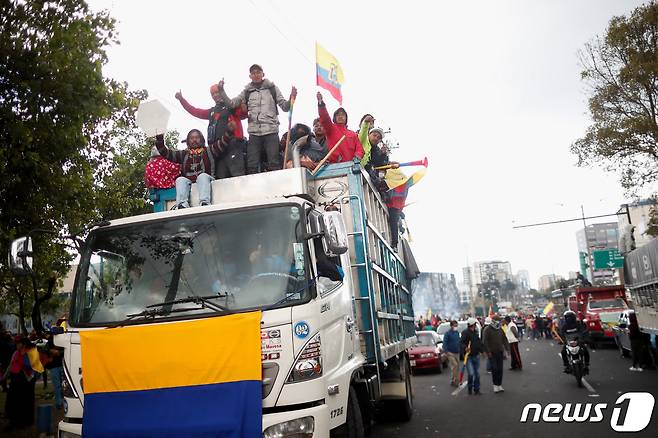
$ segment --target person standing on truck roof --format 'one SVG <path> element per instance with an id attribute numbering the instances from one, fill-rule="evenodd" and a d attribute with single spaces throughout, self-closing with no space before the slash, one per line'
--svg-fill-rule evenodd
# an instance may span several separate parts
<path id="1" fill-rule="evenodd" d="M 201 132 L 197 129 L 191 129 L 186 138 L 187 150 L 171 150 L 166 147 L 164 141 L 164 136 L 160 134 L 156 136 L 156 147 L 161 156 L 172 162 L 180 163 L 182 168 L 182 175 L 176 179 L 176 208 L 189 208 L 189 196 L 192 183 L 197 183 L 200 205 L 209 205 L 211 200 L 211 184 L 213 180 L 215 158 L 221 155 L 222 147 L 226 147 L 232 138 L 231 131 L 227 130 L 220 141 L 213 144 L 209 148 L 205 147 L 205 140 Z"/>
<path id="2" fill-rule="evenodd" d="M 468 354 L 466 365 L 468 376 L 467 384 L 468 386 L 468 394 L 480 395 L 480 376 L 479 372 L 480 362 L 480 355 L 483 351 L 483 345 L 476 328 L 477 319 L 470 317 L 467 321 L 467 329 L 462 331 L 460 343 L 460 359 L 464 359 L 465 355 Z"/>
<path id="3" fill-rule="evenodd" d="M 362 159 L 364 151 L 356 133 L 347 128 L 348 118 L 346 110 L 342 107 L 337 109 L 333 115 L 333 119 L 329 117 L 327 109 L 320 92 L 315 96 L 317 97 L 319 118 L 327 139 L 327 149 L 330 151 L 344 135 L 345 138 L 334 152 L 328 157 L 327 162 L 331 163 L 350 162 L 355 158 Z"/>
<path id="4" fill-rule="evenodd" d="M 263 68 L 257 64 L 253 64 L 249 69 L 249 76 L 251 80 L 237 97 L 230 99 L 224 89 L 224 80 L 219 82 L 219 92 L 226 105 L 232 108 L 238 108 L 242 103 L 246 105 L 248 113 L 248 128 L 249 138 L 247 148 L 247 174 L 259 173 L 261 153 L 264 148 L 267 158 L 267 171 L 278 170 L 282 168 L 281 157 L 279 149 L 279 123 L 277 106 L 287 113 L 291 107 L 291 101 L 297 96 L 297 90 L 293 85 L 289 100 L 285 99 L 280 90 L 272 81 L 264 78 Z"/>
<path id="5" fill-rule="evenodd" d="M 245 175 L 244 154 L 245 144 L 241 120 L 247 117 L 247 106 L 243 104 L 233 109 L 228 108 L 222 99 L 218 84 L 213 84 L 210 88 L 210 92 L 215 103 L 214 107 L 207 109 L 200 109 L 189 104 L 180 91 L 175 94 L 176 98 L 187 112 L 195 117 L 209 121 L 207 136 L 207 141 L 209 145 L 220 142 L 225 131 L 231 128 L 233 137 L 227 148 L 222 150 L 215 167 L 216 174 L 212 176 L 219 178 L 224 178 Z"/>
<path id="6" fill-rule="evenodd" d="M 488 329 L 483 334 L 483 342 L 487 356 L 491 359 L 493 390 L 494 393 L 503 392 L 502 382 L 503 376 L 503 360 L 510 348 L 507 337 L 501 326 L 500 316 L 494 315 L 492 318 L 492 322 Z"/>

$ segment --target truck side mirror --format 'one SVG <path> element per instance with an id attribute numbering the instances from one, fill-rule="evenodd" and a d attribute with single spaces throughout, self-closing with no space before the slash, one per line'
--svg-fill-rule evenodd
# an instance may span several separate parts
<path id="1" fill-rule="evenodd" d="M 348 251 L 347 234 L 341 213 L 336 211 L 325 212 L 323 216 L 323 220 L 325 232 L 323 242 L 324 248 L 327 256 L 331 257 L 340 255 Z"/>
<path id="2" fill-rule="evenodd" d="M 21 237 L 12 241 L 9 252 L 9 266 L 13 273 L 21 276 L 28 275 L 32 270 L 33 263 L 32 246 L 32 241 L 30 237 Z"/>

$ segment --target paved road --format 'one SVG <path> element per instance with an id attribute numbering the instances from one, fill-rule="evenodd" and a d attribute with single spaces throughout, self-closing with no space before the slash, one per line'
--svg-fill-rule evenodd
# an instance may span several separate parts
<path id="1" fill-rule="evenodd" d="M 465 389 L 456 395 L 452 395 L 454 388 L 449 385 L 449 375 L 445 371 L 441 374 L 422 374 L 414 376 L 415 405 L 413 419 L 407 423 L 377 424 L 370 435 L 376 437 L 546 437 L 582 437 L 601 438 L 611 436 L 658 437 L 658 406 L 654 407 L 651 423 L 640 433 L 624 433 L 614 432 L 610 425 L 615 403 L 618 397 L 627 392 L 647 392 L 652 394 L 658 405 L 658 371 L 630 372 L 630 359 L 621 358 L 616 349 L 604 348 L 591 352 L 591 375 L 586 378 L 592 388 L 578 388 L 574 377 L 562 373 L 561 360 L 558 356 L 561 347 L 548 340 L 524 340 L 521 344 L 521 352 L 524 365 L 524 371 L 508 371 L 509 360 L 506 361 L 503 382 L 505 393 L 494 394 L 492 390 L 491 375 L 486 373 L 482 362 L 482 396 L 469 396 Z M 543 407 L 550 403 L 604 403 L 608 406 L 603 410 L 604 420 L 598 423 L 566 423 L 562 420 L 558 423 L 520 423 L 523 407 L 529 403 L 540 403 Z"/>

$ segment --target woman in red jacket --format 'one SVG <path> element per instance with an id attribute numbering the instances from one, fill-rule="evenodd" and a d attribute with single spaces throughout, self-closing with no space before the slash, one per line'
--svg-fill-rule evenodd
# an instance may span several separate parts
<path id="1" fill-rule="evenodd" d="M 342 107 L 334 111 L 333 120 L 330 118 L 320 91 L 317 94 L 319 118 L 326 136 L 326 143 L 328 151 L 331 151 L 338 141 L 345 135 L 345 138 L 335 151 L 329 157 L 327 162 L 332 163 L 351 162 L 356 156 L 360 161 L 364 154 L 364 151 L 356 133 L 347 128 L 348 117 L 346 112 Z"/>

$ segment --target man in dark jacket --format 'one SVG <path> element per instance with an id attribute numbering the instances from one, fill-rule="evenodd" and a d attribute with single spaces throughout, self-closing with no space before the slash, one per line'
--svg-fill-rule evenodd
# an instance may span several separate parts
<path id="1" fill-rule="evenodd" d="M 589 363 L 590 359 L 589 352 L 585 344 L 588 334 L 586 326 L 582 322 L 578 320 L 575 312 L 571 310 L 567 310 L 564 314 L 564 322 L 559 330 L 563 343 L 563 348 L 561 352 L 565 373 L 570 373 L 571 371 L 568 362 L 566 350 L 567 341 L 575 339 L 580 340 L 585 362 L 585 374 L 589 373 Z"/>
<path id="2" fill-rule="evenodd" d="M 503 368 L 503 360 L 507 352 L 509 352 L 509 345 L 507 337 L 501 326 L 500 317 L 497 315 L 492 318 L 492 322 L 488 329 L 483 333 L 483 342 L 487 356 L 491 359 L 493 390 L 496 394 L 505 390 L 502 388 Z"/>
<path id="3" fill-rule="evenodd" d="M 285 163 L 285 168 L 291 168 L 293 165 L 292 159 L 293 153 L 293 146 L 300 140 L 299 149 L 301 165 L 312 171 L 317 165 L 317 163 L 323 159 L 327 152 L 326 146 L 319 144 L 316 140 L 309 127 L 298 122 L 291 130 L 291 136 L 289 144 L 288 153 Z"/>
<path id="4" fill-rule="evenodd" d="M 454 320 L 450 322 L 450 330 L 445 333 L 443 337 L 443 351 L 447 354 L 448 362 L 451 372 L 451 386 L 458 386 L 459 382 L 459 365 L 460 343 L 460 336 L 458 330 L 458 323 Z"/>
<path id="5" fill-rule="evenodd" d="M 468 375 L 468 393 L 473 394 L 480 395 L 480 377 L 479 373 L 480 359 L 480 354 L 484 351 L 482 342 L 477 331 L 476 325 L 477 321 L 474 317 L 467 320 L 467 329 L 462 332 L 461 337 L 461 351 L 462 357 L 468 356 L 466 364 Z"/>

